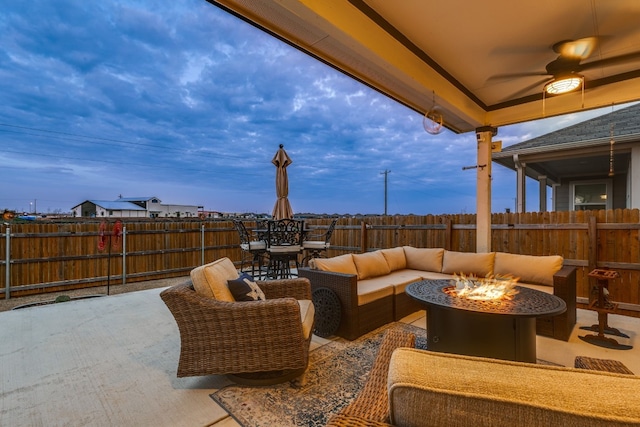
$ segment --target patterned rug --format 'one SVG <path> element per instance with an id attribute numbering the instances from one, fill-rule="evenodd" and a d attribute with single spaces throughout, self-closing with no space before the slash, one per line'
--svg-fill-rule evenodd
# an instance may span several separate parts
<path id="1" fill-rule="evenodd" d="M 366 381 L 385 331 L 391 328 L 401 328 L 416 334 L 416 348 L 426 349 L 426 334 L 424 329 L 399 322 L 395 322 L 373 331 L 353 341 L 338 339 L 312 351 L 310 355 L 310 362 L 306 377 L 306 384 L 301 386 L 294 381 L 273 386 L 263 387 L 253 387 L 241 385 L 228 385 L 210 396 L 220 405 L 243 427 L 277 426 L 282 427 L 303 426 L 307 427 L 324 426 L 330 417 L 353 400 Z M 538 360 L 538 363 L 556 365 L 555 363 Z"/>
<path id="2" fill-rule="evenodd" d="M 210 396 L 227 411 L 241 425 L 245 427 L 278 426 L 284 427 L 293 426 L 324 426 L 332 414 L 337 412 L 353 400 L 366 381 L 370 369 L 385 331 L 391 328 L 401 328 L 415 333 L 417 338 L 417 348 L 425 348 L 426 336 L 424 329 L 398 322 L 375 330 L 353 341 L 338 339 L 311 351 L 309 368 L 306 374 L 306 385 L 300 386 L 296 381 L 267 387 L 254 387 L 239 385 L 229 385 Z"/>

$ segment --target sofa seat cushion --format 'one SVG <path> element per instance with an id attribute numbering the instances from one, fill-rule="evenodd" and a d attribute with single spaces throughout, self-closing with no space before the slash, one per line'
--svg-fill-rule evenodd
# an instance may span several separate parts
<path id="1" fill-rule="evenodd" d="M 478 277 L 485 277 L 494 273 L 493 265 L 495 256 L 495 252 L 483 253 L 473 253 L 450 251 L 445 251 L 443 258 L 442 273 L 453 274 L 457 274 L 474 275 Z"/>
<path id="2" fill-rule="evenodd" d="M 453 279 L 454 275 L 450 274 L 441 273 L 437 272 L 423 271 L 422 274 L 422 280 L 449 280 Z"/>
<path id="3" fill-rule="evenodd" d="M 405 253 L 406 263 L 406 267 L 410 269 L 426 271 L 433 271 L 440 272 L 442 269 L 442 261 L 445 250 L 441 248 L 417 248 L 409 246 L 402 246 Z"/>
<path id="4" fill-rule="evenodd" d="M 305 338 L 309 338 L 314 324 L 315 308 L 311 300 L 297 300 L 300 307 L 301 318 L 302 324 L 303 334 Z"/>
<path id="5" fill-rule="evenodd" d="M 494 266 L 494 275 L 500 275 L 511 274 L 524 282 L 531 282 L 549 286 L 553 286 L 553 276 L 563 267 L 563 257 L 559 256 L 535 256 L 496 252 Z"/>
<path id="6" fill-rule="evenodd" d="M 372 278 L 389 274 L 391 271 L 385 258 L 381 251 L 376 251 L 360 254 L 353 254 L 353 260 L 358 273 L 358 279 L 360 280 Z"/>
<path id="7" fill-rule="evenodd" d="M 393 284 L 391 285 L 387 276 L 381 276 L 357 281 L 358 303 L 358 307 L 388 296 L 392 296 L 394 292 Z"/>
<path id="8" fill-rule="evenodd" d="M 564 425 L 581 426 L 637 424 L 640 417 L 640 409 L 636 396 L 640 395 L 640 377 L 628 375 L 578 369 L 431 352 L 413 349 L 403 348 L 394 351 L 390 364 L 388 378 L 388 391 L 392 425 L 435 425 L 445 419 L 449 425 L 535 426 Z"/>
<path id="9" fill-rule="evenodd" d="M 238 279 L 239 275 L 233 263 L 229 258 L 225 257 L 208 264 L 195 268 L 189 273 L 196 292 L 203 297 L 213 298 L 221 301 L 232 302 L 235 300 L 227 285 L 228 280 L 233 280 Z"/>
<path id="10" fill-rule="evenodd" d="M 379 250 L 385 258 L 389 267 L 391 272 L 407 268 L 406 256 L 403 247 L 397 247 L 395 248 Z"/>
<path id="11" fill-rule="evenodd" d="M 309 261 L 311 267 L 319 270 L 347 274 L 357 275 L 358 273 L 351 254 L 346 254 L 330 258 L 316 258 Z"/>
<path id="12" fill-rule="evenodd" d="M 422 280 L 422 272 L 417 270 L 405 269 L 392 272 L 389 275 L 385 276 L 388 280 L 388 282 L 394 289 L 394 294 L 404 293 L 406 286 L 412 283 L 417 282 Z"/>

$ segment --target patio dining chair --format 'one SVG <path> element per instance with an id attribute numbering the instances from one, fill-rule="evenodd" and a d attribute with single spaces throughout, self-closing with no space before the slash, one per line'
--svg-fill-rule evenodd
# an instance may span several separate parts
<path id="1" fill-rule="evenodd" d="M 302 251 L 302 246 L 304 221 L 300 220 L 286 219 L 269 221 L 268 225 L 267 242 L 267 250 L 269 257 L 268 275 L 272 278 L 290 278 L 295 276 L 291 270 L 291 264 L 294 263 L 296 268 L 299 268 L 298 256 Z"/>
<path id="2" fill-rule="evenodd" d="M 302 262 L 303 265 L 307 265 L 310 259 L 326 256 L 327 249 L 330 247 L 330 240 L 338 220 L 339 219 L 334 219 L 329 226 L 325 233 L 319 234 L 310 234 L 305 236 L 305 239 L 302 244 L 305 255 Z"/>
<path id="3" fill-rule="evenodd" d="M 234 225 L 239 235 L 240 241 L 240 247 L 242 251 L 242 256 L 240 270 L 242 272 L 246 262 L 251 262 L 251 275 L 258 278 L 262 273 L 263 259 L 267 252 L 267 245 L 265 240 L 259 238 L 253 238 L 242 221 L 238 220 L 233 220 Z M 256 276 L 256 266 L 258 273 Z"/>

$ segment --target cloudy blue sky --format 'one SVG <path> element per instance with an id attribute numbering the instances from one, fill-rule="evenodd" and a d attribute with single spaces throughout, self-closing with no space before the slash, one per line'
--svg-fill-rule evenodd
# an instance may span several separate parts
<path id="1" fill-rule="evenodd" d="M 271 212 L 275 201 L 275 168 L 270 161 L 282 143 L 294 163 L 289 167 L 290 201 L 295 212 L 334 213 L 384 213 L 384 171 L 388 169 L 388 214 L 475 213 L 475 171 L 461 169 L 476 163 L 475 135 L 444 132 L 436 137 L 423 132 L 421 116 L 245 23 L 202 0 L 153 1 L 149 0 L 72 1 L 68 0 L 6 0 L 0 10 L 0 207 L 28 212 L 34 203 L 40 213 L 65 211 L 87 199 L 110 200 L 122 197 L 158 196 L 164 203 L 197 205 L 223 212 Z M 498 138 L 507 146 L 607 112 L 611 109 L 500 128 Z M 515 207 L 515 173 L 495 164 L 493 172 L 493 212 Z M 529 211 L 537 207 L 537 185 L 531 183 L 527 197 Z"/>

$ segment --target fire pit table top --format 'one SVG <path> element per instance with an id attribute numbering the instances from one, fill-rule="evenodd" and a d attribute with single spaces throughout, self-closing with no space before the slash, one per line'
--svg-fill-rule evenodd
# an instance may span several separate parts
<path id="1" fill-rule="evenodd" d="M 511 299 L 483 300 L 478 300 L 457 296 L 452 292 L 446 292 L 456 287 L 452 280 L 425 280 L 409 284 L 404 292 L 411 297 L 426 304 L 451 309 L 482 313 L 521 317 L 540 317 L 556 315 L 566 311 L 566 305 L 564 301 L 554 295 L 521 286 L 515 286 L 518 291 Z"/>

